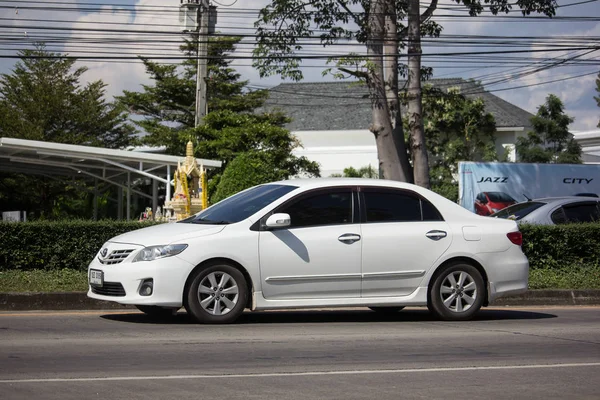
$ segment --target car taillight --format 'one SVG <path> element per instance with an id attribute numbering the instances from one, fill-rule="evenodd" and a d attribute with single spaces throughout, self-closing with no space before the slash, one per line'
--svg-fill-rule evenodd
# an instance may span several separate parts
<path id="1" fill-rule="evenodd" d="M 522 233 L 519 231 L 515 232 L 511 232 L 507 234 L 508 239 L 514 244 L 520 246 L 521 246 L 523 242 Z"/>

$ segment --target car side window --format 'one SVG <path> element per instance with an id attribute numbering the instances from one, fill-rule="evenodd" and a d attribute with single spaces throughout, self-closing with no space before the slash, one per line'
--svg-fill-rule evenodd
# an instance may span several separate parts
<path id="1" fill-rule="evenodd" d="M 563 206 L 564 211 L 567 218 L 569 222 L 591 222 L 600 220 L 600 217 L 596 203 L 589 202 L 587 203 L 581 203 L 573 205 Z"/>
<path id="2" fill-rule="evenodd" d="M 281 208 L 276 212 L 286 213 L 290 215 L 292 228 L 344 224 L 352 223 L 352 190 L 344 191 L 328 192 L 308 196 Z"/>
<path id="3" fill-rule="evenodd" d="M 479 193 L 477 196 L 477 200 L 481 202 L 481 203 L 485 203 L 486 201 L 485 195 L 483 193 Z"/>
<path id="4" fill-rule="evenodd" d="M 366 213 L 366 222 L 398 222 L 442 220 L 441 216 L 432 204 L 427 201 L 406 192 L 382 191 L 365 191 L 363 195 Z"/>
<path id="5" fill-rule="evenodd" d="M 551 215 L 551 220 L 556 224 L 563 224 L 568 222 L 562 207 L 553 212 Z"/>
<path id="6" fill-rule="evenodd" d="M 424 199 L 421 199 L 422 214 L 423 220 L 424 221 L 443 221 L 443 219 L 441 215 L 434 205 L 428 201 Z"/>

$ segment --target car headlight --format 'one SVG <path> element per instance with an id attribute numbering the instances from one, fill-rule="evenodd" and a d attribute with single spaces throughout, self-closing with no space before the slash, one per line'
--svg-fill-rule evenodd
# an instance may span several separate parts
<path id="1" fill-rule="evenodd" d="M 495 213 L 499 211 L 500 211 L 500 209 L 492 208 L 492 212 Z"/>
<path id="2" fill-rule="evenodd" d="M 132 262 L 145 261 L 150 261 L 162 258 L 173 256 L 178 254 L 185 250 L 189 246 L 186 244 L 171 244 L 169 245 L 152 246 L 142 249 L 136 256 Z"/>

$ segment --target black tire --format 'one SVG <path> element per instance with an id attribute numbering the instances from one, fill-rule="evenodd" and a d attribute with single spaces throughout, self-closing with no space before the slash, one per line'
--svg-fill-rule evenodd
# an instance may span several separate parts
<path id="1" fill-rule="evenodd" d="M 148 315 L 153 317 L 162 318 L 166 318 L 176 315 L 177 310 L 173 308 L 166 308 L 158 306 L 142 305 L 136 305 L 135 307 L 139 310 Z"/>
<path id="2" fill-rule="evenodd" d="M 367 307 L 370 309 L 375 312 L 382 314 L 393 314 L 398 312 L 404 309 L 406 307 L 402 306 L 376 306 L 372 307 Z"/>
<path id="3" fill-rule="evenodd" d="M 471 265 L 463 262 L 450 264 L 439 271 L 435 274 L 429 286 L 428 301 L 428 308 L 439 319 L 450 321 L 459 321 L 471 319 L 474 315 L 482 306 L 485 298 L 487 294 L 483 278 L 478 269 Z M 462 285 L 458 286 L 461 274 L 462 273 L 463 279 Z"/>
<path id="4" fill-rule="evenodd" d="M 249 293 L 245 277 L 236 267 L 224 262 L 219 262 L 207 266 L 195 272 L 185 295 L 185 307 L 189 315 L 197 322 L 209 324 L 222 324 L 233 323 L 243 312 L 247 304 Z M 223 287 L 216 286 L 216 290 L 206 285 L 214 286 L 211 282 L 211 274 L 214 283 L 220 284 L 225 275 L 229 277 Z"/>

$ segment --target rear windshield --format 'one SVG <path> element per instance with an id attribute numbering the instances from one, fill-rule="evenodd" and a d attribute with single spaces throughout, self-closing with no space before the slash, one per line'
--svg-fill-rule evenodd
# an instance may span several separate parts
<path id="1" fill-rule="evenodd" d="M 513 205 L 503 209 L 491 215 L 491 217 L 494 217 L 506 219 L 519 220 L 523 218 L 535 210 L 541 207 L 547 203 L 541 202 L 530 201 Z"/>
<path id="2" fill-rule="evenodd" d="M 495 202 L 514 202 L 515 200 L 509 195 L 505 193 L 501 192 L 487 192 L 487 195 L 490 201 Z"/>

